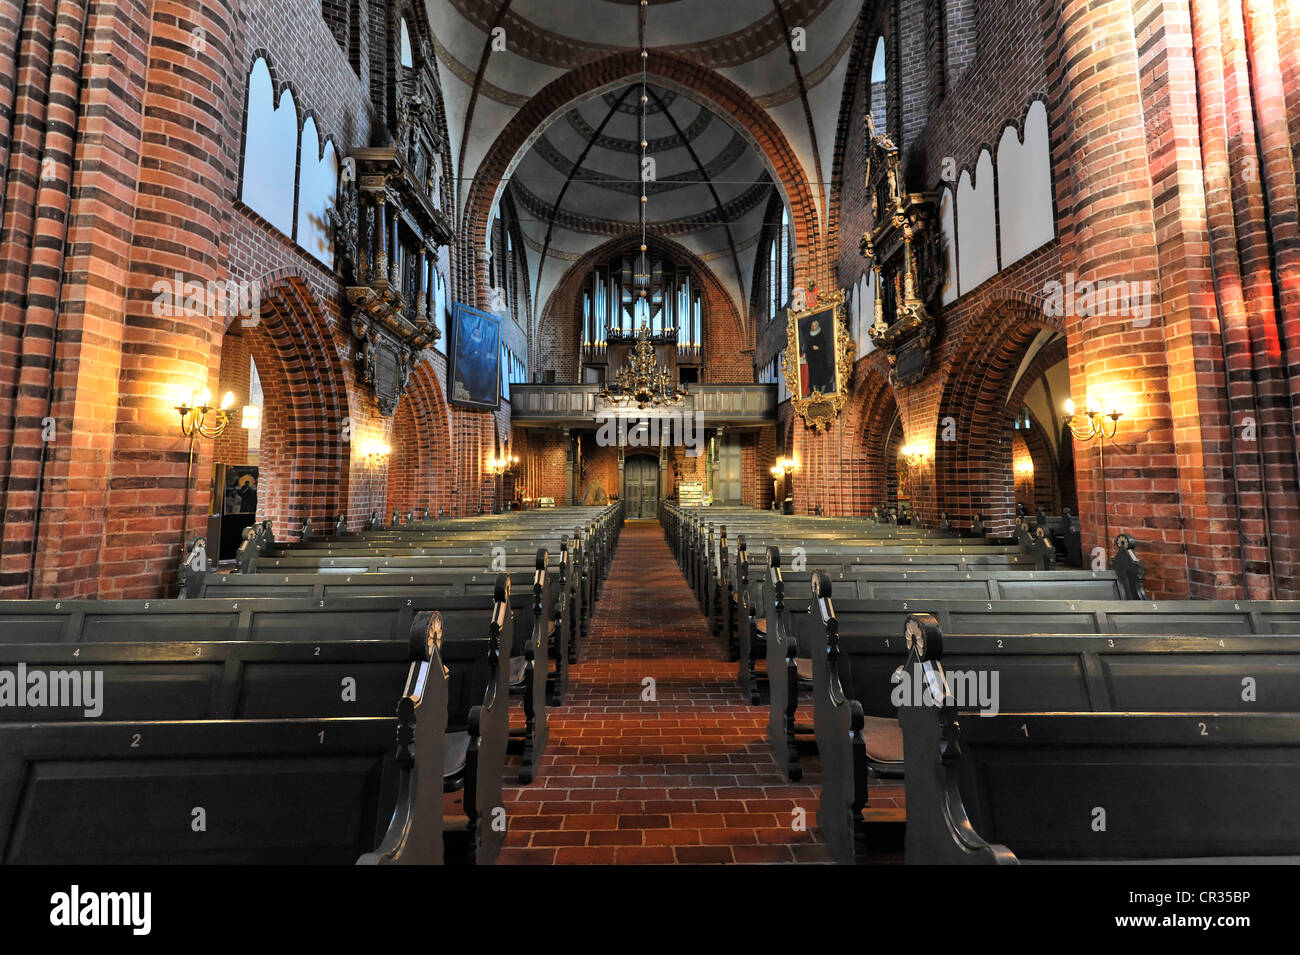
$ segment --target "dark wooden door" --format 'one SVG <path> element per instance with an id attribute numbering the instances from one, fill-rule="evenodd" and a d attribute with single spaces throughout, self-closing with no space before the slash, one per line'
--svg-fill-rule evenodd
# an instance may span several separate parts
<path id="1" fill-rule="evenodd" d="M 628 519 L 656 519 L 659 494 L 659 469 L 657 460 L 649 457 L 640 456 L 626 459 L 624 470 L 626 513 Z"/>
<path id="2" fill-rule="evenodd" d="M 719 503 L 738 504 L 742 503 L 742 455 L 739 437 L 733 434 L 727 434 L 720 448 L 715 495 L 715 501 Z"/>

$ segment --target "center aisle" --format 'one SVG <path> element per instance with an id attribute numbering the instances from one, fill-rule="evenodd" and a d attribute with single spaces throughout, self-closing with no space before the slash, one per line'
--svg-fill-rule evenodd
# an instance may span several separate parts
<path id="1" fill-rule="evenodd" d="M 816 831 L 817 787 L 787 782 L 765 742 L 765 709 L 747 706 L 736 684 L 736 664 L 725 662 L 657 524 L 626 524 L 593 617 L 581 664 L 572 668 L 567 705 L 548 711 L 552 733 L 540 775 L 530 787 L 507 787 L 508 835 L 500 863 L 738 863 L 829 862 L 829 857 Z M 802 809 L 807 825 L 797 830 L 795 809 Z"/>

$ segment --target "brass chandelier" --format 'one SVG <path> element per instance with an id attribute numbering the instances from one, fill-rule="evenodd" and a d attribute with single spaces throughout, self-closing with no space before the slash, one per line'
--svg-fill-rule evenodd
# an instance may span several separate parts
<path id="1" fill-rule="evenodd" d="M 658 363 L 648 324 L 643 322 L 636 334 L 636 343 L 624 366 L 617 371 L 615 381 L 608 384 L 598 392 L 598 398 L 603 402 L 611 404 L 636 404 L 638 408 L 661 407 L 682 401 L 686 395 L 686 391 L 673 382 L 670 370 Z"/>

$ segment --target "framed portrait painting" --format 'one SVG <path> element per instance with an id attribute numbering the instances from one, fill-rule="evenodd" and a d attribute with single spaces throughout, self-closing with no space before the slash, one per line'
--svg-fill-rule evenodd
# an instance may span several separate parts
<path id="1" fill-rule="evenodd" d="M 788 312 L 788 328 L 784 362 L 787 386 L 794 409 L 815 429 L 827 426 L 838 416 L 846 401 L 852 366 L 854 347 L 846 322 L 843 290 L 820 296 L 813 290 L 800 309 L 791 308 Z"/>
<path id="2" fill-rule="evenodd" d="M 496 411 L 500 400 L 500 318 L 457 302 L 454 307 L 452 326 L 452 341 L 450 346 L 449 397 L 452 404 Z"/>

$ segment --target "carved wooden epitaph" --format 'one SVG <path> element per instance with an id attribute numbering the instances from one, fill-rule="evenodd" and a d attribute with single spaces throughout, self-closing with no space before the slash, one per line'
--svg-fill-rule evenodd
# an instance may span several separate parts
<path id="1" fill-rule="evenodd" d="M 374 390 L 381 414 L 389 417 L 395 410 L 421 352 L 439 339 L 434 291 L 437 279 L 437 250 L 451 241 L 454 234 L 444 208 L 441 155 L 445 145 L 436 128 L 433 104 L 437 98 L 437 77 L 427 65 L 404 83 L 398 95 L 396 131 L 391 145 L 353 149 L 343 162 L 338 200 L 330 215 L 354 335 L 359 379 Z"/>
<path id="2" fill-rule="evenodd" d="M 870 198 L 873 225 L 862 237 L 860 251 L 876 275 L 875 319 L 868 332 L 874 343 L 888 354 L 890 384 L 894 386 L 910 385 L 921 379 L 928 370 L 932 349 L 938 333 L 939 301 L 946 265 L 937 218 L 937 194 L 928 192 L 909 193 L 903 184 L 898 149 L 886 135 L 877 132 L 869 115 L 866 119 L 868 157 L 865 187 Z"/>

